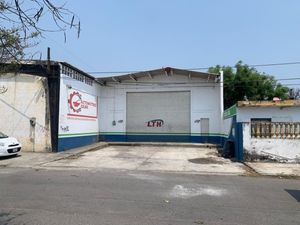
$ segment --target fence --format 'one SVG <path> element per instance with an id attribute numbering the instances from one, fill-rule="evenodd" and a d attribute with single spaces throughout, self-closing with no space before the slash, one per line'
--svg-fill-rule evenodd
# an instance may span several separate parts
<path id="1" fill-rule="evenodd" d="M 265 138 L 284 139 L 300 139 L 300 123 L 295 123 L 275 122 L 251 122 L 251 137 L 254 138 Z"/>

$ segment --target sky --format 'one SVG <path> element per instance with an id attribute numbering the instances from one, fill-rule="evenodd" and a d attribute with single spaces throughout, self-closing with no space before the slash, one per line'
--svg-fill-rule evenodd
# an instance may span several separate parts
<path id="1" fill-rule="evenodd" d="M 216 65 L 226 65 L 233 66 L 240 60 L 249 65 L 288 62 L 300 62 L 300 0 L 294 0 L 194 0 L 78 0 L 66 1 L 66 7 L 76 13 L 80 19 L 82 29 L 79 40 L 75 31 L 67 31 L 67 40 L 65 44 L 63 33 L 47 33 L 34 50 L 42 52 L 45 59 L 47 46 L 51 48 L 51 56 L 53 60 L 65 61 L 87 72 L 122 71 L 138 71 L 169 67 L 183 68 L 183 69 L 208 67 Z M 258 70 L 274 76 L 278 79 L 285 78 L 300 78 L 300 65 L 291 65 L 287 66 L 257 67 Z M 300 79 L 282 82 L 288 84 L 300 83 Z M 108 76 L 113 74 L 94 73 L 93 76 Z M 53 2 L 63 2 L 58 0 Z"/>

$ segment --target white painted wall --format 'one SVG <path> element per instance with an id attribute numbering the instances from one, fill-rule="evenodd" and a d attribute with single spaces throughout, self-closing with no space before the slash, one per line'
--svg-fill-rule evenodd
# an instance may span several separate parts
<path id="1" fill-rule="evenodd" d="M 194 77 L 190 79 L 186 76 L 175 74 L 171 76 L 162 75 L 160 76 L 154 76 L 153 79 L 147 77 L 139 78 L 137 82 L 149 82 L 153 83 L 158 82 L 164 82 L 169 83 L 169 85 L 148 84 L 140 85 L 135 84 L 135 81 L 130 80 L 126 81 L 127 84 L 122 83 L 118 84 L 114 83 L 108 83 L 107 85 L 100 88 L 100 108 L 100 132 L 108 133 L 113 132 L 117 132 L 126 133 L 126 92 L 148 92 L 171 91 L 191 91 L 191 133 L 196 135 L 200 133 L 200 124 L 196 121 L 202 118 L 209 118 L 210 122 L 210 133 L 219 133 L 222 131 L 221 124 L 222 117 L 220 107 L 220 87 L 218 83 L 213 87 L 206 87 L 212 85 L 212 83 L 204 84 L 200 84 L 204 87 L 199 87 L 199 85 L 194 82 L 205 82 L 207 81 Z M 184 84 L 170 84 L 173 82 L 181 82 Z M 113 121 L 116 121 L 116 126 L 113 125 Z"/>
<path id="2" fill-rule="evenodd" d="M 267 139 L 251 138 L 251 128 L 250 123 L 244 123 L 243 126 L 243 141 L 244 151 L 250 154 L 265 155 L 269 155 L 265 153 L 268 153 L 281 157 L 289 159 L 289 161 L 299 161 L 300 159 L 300 139 L 270 139 L 272 138 Z"/>
<path id="3" fill-rule="evenodd" d="M 59 137 L 69 137 L 93 135 L 97 135 L 99 132 L 99 110 L 100 104 L 99 98 L 100 86 L 97 82 L 93 82 L 93 86 L 86 84 L 87 83 L 72 78 L 64 74 L 61 74 L 60 85 L 59 120 Z M 78 92 L 82 97 L 82 101 L 93 102 L 97 102 L 97 109 L 95 112 L 95 107 L 89 105 L 87 109 L 81 108 L 81 111 L 77 113 L 72 111 L 72 110 L 68 101 L 72 92 Z M 70 114 L 74 114 L 71 117 Z"/>
<path id="4" fill-rule="evenodd" d="M 241 107 L 237 108 L 237 122 L 250 122 L 252 117 L 253 118 L 271 118 L 273 123 L 274 122 L 300 122 L 300 107 L 282 107 L 284 108 L 278 107 Z"/>
<path id="5" fill-rule="evenodd" d="M 50 147 L 50 134 L 48 125 L 46 123 L 46 100 L 45 87 L 47 87 L 46 79 L 41 77 L 23 74 L 7 74 L 0 76 L 0 131 L 10 136 L 16 137 L 21 142 L 23 151 L 33 151 L 40 152 L 47 151 Z M 30 118 L 36 117 L 36 125 L 34 129 L 30 125 Z"/>

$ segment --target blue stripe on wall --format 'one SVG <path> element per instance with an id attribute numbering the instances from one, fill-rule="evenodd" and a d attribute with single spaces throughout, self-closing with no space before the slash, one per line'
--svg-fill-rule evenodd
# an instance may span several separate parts
<path id="1" fill-rule="evenodd" d="M 58 141 L 58 152 L 63 151 L 74 148 L 80 147 L 98 142 L 99 140 L 99 139 L 98 135 L 94 135 L 90 136 L 86 136 L 74 137 L 69 137 L 59 138 Z"/>
<path id="2" fill-rule="evenodd" d="M 219 136 L 200 136 L 180 135 L 100 135 L 100 141 L 117 142 L 170 142 L 176 142 L 197 143 L 210 143 L 223 145 L 226 139 L 225 137 Z"/>
<path id="3" fill-rule="evenodd" d="M 217 144 L 223 146 L 225 142 L 225 140 L 228 138 L 221 136 L 191 136 L 191 142 L 194 143 L 208 143 Z"/>
<path id="4" fill-rule="evenodd" d="M 58 138 L 58 152 L 63 151 L 99 142 L 99 141 L 116 142 L 174 142 L 197 143 L 211 143 L 216 144 L 223 145 L 226 139 L 225 137 L 219 136 L 200 136 L 178 135 L 117 135 L 99 135 L 101 136 L 95 135 L 88 136 L 70 137 Z"/>

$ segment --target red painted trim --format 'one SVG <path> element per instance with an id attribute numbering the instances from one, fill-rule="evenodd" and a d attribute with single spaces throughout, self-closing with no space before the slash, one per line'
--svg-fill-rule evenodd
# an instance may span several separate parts
<path id="1" fill-rule="evenodd" d="M 97 97 L 96 99 L 97 103 L 96 101 L 97 111 L 97 118 L 98 116 L 98 96 L 95 97 Z"/>
<path id="2" fill-rule="evenodd" d="M 71 114 L 67 114 L 67 116 L 74 116 L 78 117 L 91 118 L 99 118 L 96 116 L 89 116 L 85 115 Z"/>

